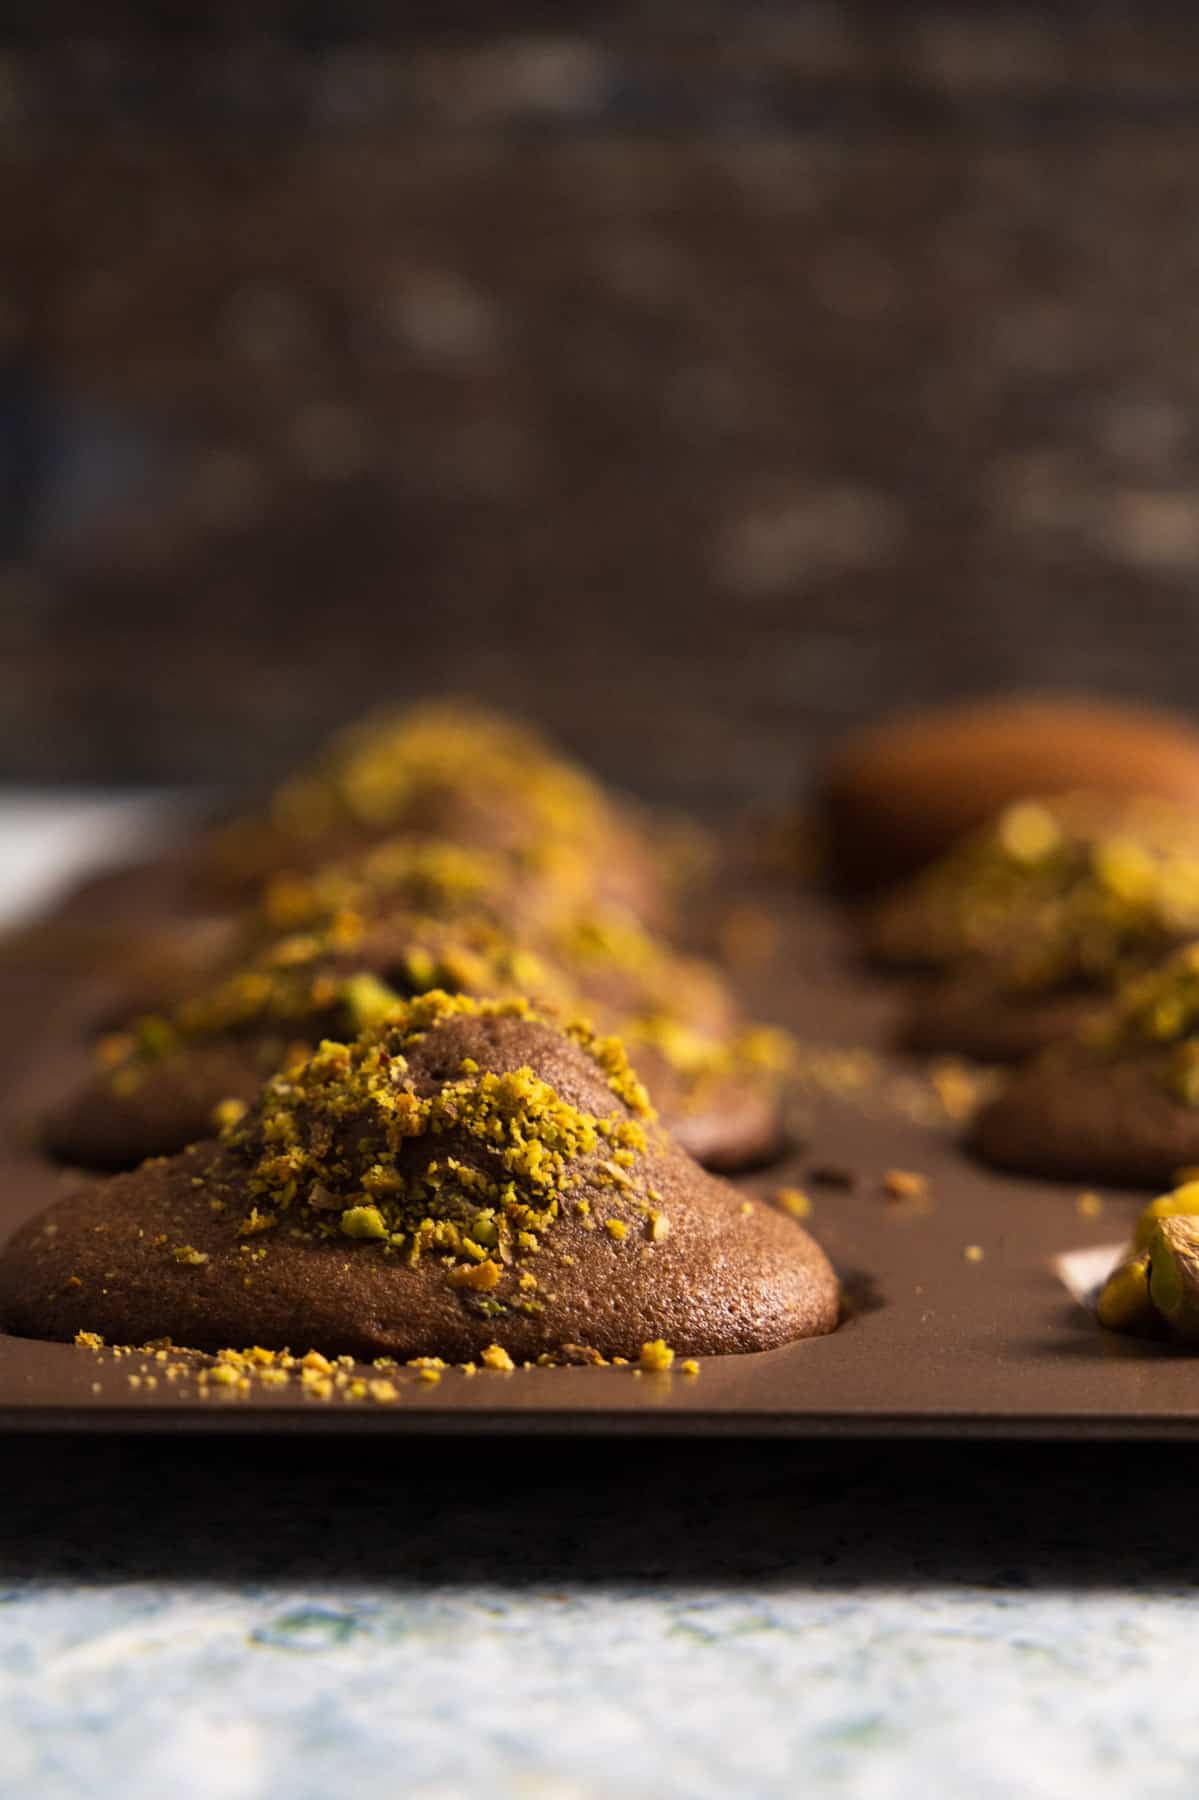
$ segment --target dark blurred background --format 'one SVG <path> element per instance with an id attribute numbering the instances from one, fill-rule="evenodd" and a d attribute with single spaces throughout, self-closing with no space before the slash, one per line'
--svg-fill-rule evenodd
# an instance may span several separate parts
<path id="1" fill-rule="evenodd" d="M 1056 682 L 1196 707 L 1199 690 L 1199 9 L 1179 4 L 903 4 L 385 5 L 382 0 L 210 5 L 97 7 L 31 0 L 0 12 L 0 780 L 239 782 L 295 762 L 322 731 L 365 705 L 448 684 L 531 710 L 615 777 L 672 801 L 718 807 L 785 799 L 805 762 L 854 720 L 943 693 Z"/>

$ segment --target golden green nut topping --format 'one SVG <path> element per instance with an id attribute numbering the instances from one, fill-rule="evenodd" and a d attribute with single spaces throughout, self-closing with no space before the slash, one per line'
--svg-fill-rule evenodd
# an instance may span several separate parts
<path id="1" fill-rule="evenodd" d="M 449 842 L 400 838 L 384 840 L 352 863 L 323 865 L 308 875 L 292 873 L 276 876 L 267 886 L 261 908 L 262 923 L 268 931 L 285 933 L 331 925 L 339 919 L 368 917 L 382 905 L 402 908 L 437 920 L 450 921 L 474 916 L 498 895 L 508 895 L 515 884 L 516 869 L 510 858 Z"/>
<path id="2" fill-rule="evenodd" d="M 1138 1050 L 1158 1050 L 1164 1054 L 1159 1078 L 1171 1096 L 1189 1106 L 1199 1105 L 1199 941 L 1185 946 L 1156 968 L 1123 982 L 1111 1010 L 1083 1034 L 1083 1043 L 1106 1055 L 1116 1056 Z"/>
<path id="3" fill-rule="evenodd" d="M 375 832 L 395 826 L 428 795 L 497 795 L 504 806 L 514 806 L 526 815 L 530 834 L 548 839 L 586 836 L 606 815 L 607 803 L 601 789 L 581 770 L 554 753 L 533 729 L 478 706 L 442 703 L 366 720 L 337 739 L 317 769 L 286 784 L 274 800 L 273 822 L 287 835 L 300 839 L 319 837 L 343 820 Z"/>
<path id="4" fill-rule="evenodd" d="M 572 992 L 560 976 L 496 925 L 448 924 L 416 918 L 398 920 L 372 940 L 347 941 L 343 920 L 324 930 L 291 934 L 264 949 L 254 960 L 178 1005 L 169 1015 L 143 1016 L 130 1031 L 103 1040 L 99 1057 L 117 1088 L 142 1065 L 164 1059 L 191 1045 L 222 1039 L 283 1036 L 310 1043 L 322 1036 L 352 1037 L 389 1016 L 403 994 L 439 989 L 498 994 L 532 991 L 554 1005 L 571 1004 Z"/>
<path id="5" fill-rule="evenodd" d="M 1007 808 L 989 827 L 971 837 L 912 883 L 907 894 L 919 903 L 921 926 L 953 956 L 982 952 L 994 959 L 996 975 L 1014 991 L 1039 991 L 1076 978 L 1107 984 L 1132 958 L 1162 950 L 1199 929 L 1199 831 L 1190 816 L 1162 801 L 1129 802 L 1113 822 L 1112 804 L 1078 794 L 1055 801 L 1024 801 Z"/>
<path id="6" fill-rule="evenodd" d="M 503 1270 L 536 1253 L 573 1193 L 585 1185 L 609 1188 L 615 1200 L 632 1198 L 642 1236 L 649 1209 L 637 1176 L 654 1113 L 617 1040 L 597 1037 L 584 1023 L 569 1024 L 565 1032 L 593 1060 L 620 1106 L 604 1117 L 579 1109 L 528 1066 L 497 1074 L 462 1056 L 454 1072 L 433 1081 L 409 1060 L 432 1031 L 458 1017 L 542 1020 L 527 1000 L 482 1000 L 435 991 L 397 1004 L 382 1021 L 351 1044 L 326 1042 L 306 1061 L 270 1081 L 256 1106 L 224 1133 L 224 1142 L 244 1160 L 250 1210 L 235 1228 L 242 1236 L 283 1229 L 324 1238 L 339 1236 L 415 1262 L 428 1254 L 445 1259 L 450 1285 L 479 1307 L 502 1310 L 505 1303 L 492 1294 Z M 610 1234 L 619 1243 L 629 1234 L 620 1220 Z M 527 1309 L 537 1301 L 526 1297 L 514 1302 Z"/>
<path id="7" fill-rule="evenodd" d="M 1108 1328 L 1137 1335 L 1160 1336 L 1164 1332 L 1180 1343 L 1199 1344 L 1199 1183 L 1189 1183 L 1172 1193 L 1160 1197 L 1144 1210 L 1138 1223 L 1133 1251 L 1109 1274 L 1096 1303 L 1099 1322 Z"/>

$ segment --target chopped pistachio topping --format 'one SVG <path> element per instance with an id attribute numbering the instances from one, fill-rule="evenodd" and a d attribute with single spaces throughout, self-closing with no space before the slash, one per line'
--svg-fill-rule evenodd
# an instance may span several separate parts
<path id="1" fill-rule="evenodd" d="M 523 813 L 530 837 L 585 839 L 602 825 L 609 807 L 601 789 L 582 771 L 557 755 L 532 729 L 474 706 L 435 704 L 391 717 L 377 717 L 349 730 L 336 740 L 317 769 L 286 784 L 276 797 L 271 816 L 277 829 L 299 840 L 316 838 L 344 820 L 374 832 L 401 826 L 432 796 L 494 797 L 499 806 Z"/>
<path id="2" fill-rule="evenodd" d="M 1080 795 L 1054 801 L 1025 801 L 1008 808 L 991 825 L 965 841 L 907 886 L 893 918 L 907 918 L 923 940 L 911 950 L 922 958 L 930 943 L 939 959 L 949 961 L 983 951 L 1002 983 L 1013 991 L 1040 991 L 1078 981 L 1104 984 L 1116 978 L 1130 958 L 1156 953 L 1199 929 L 1199 831 L 1192 816 L 1166 802 L 1143 798 L 1116 809 L 1114 803 Z"/>
<path id="3" fill-rule="evenodd" d="M 131 1033 L 103 1040 L 99 1058 L 117 1092 L 139 1079 L 143 1066 L 191 1045 L 220 1039 L 289 1036 L 310 1046 L 323 1036 L 349 1038 L 385 1020 L 403 993 L 438 989 L 486 994 L 536 993 L 546 1004 L 571 1007 L 574 995 L 561 976 L 499 928 L 482 922 L 448 926 L 416 918 L 381 927 L 377 938 L 361 942 L 361 966 L 356 968 L 354 952 L 341 949 L 336 927 L 280 939 L 248 964 L 179 1005 L 168 1017 L 149 1016 L 139 1020 Z"/>
<path id="4" fill-rule="evenodd" d="M 263 923 L 269 931 L 287 933 L 341 922 L 371 914 L 382 903 L 436 919 L 451 921 L 475 915 L 499 894 L 509 896 L 515 882 L 515 864 L 502 856 L 443 841 L 418 841 L 388 838 L 352 863 L 321 866 L 310 875 L 285 874 L 275 877 L 266 888 L 261 910 Z"/>
<path id="5" fill-rule="evenodd" d="M 1086 1032 L 1084 1041 L 1097 1051 L 1116 1056 L 1131 1050 L 1151 1048 L 1167 1053 L 1160 1074 L 1163 1085 L 1174 1097 L 1189 1106 L 1199 1105 L 1199 942 L 1186 945 L 1154 970 L 1124 982 L 1110 1011 Z"/>
<path id="6" fill-rule="evenodd" d="M 647 1207 L 634 1173 L 647 1146 L 645 1127 L 654 1114 L 615 1040 L 596 1038 L 585 1025 L 569 1026 L 568 1035 L 592 1057 L 621 1106 L 601 1117 L 579 1109 L 527 1066 L 503 1074 L 480 1069 L 473 1058 L 459 1058 L 456 1071 L 432 1088 L 414 1081 L 408 1057 L 430 1032 L 456 1016 L 539 1019 L 527 1000 L 481 1000 L 436 991 L 398 1005 L 381 1025 L 349 1045 L 327 1041 L 304 1063 L 270 1081 L 256 1107 L 226 1132 L 226 1142 L 246 1159 L 248 1211 L 236 1228 L 243 1236 L 284 1228 L 322 1237 L 339 1234 L 414 1263 L 426 1255 L 444 1260 L 449 1285 L 481 1308 L 508 1305 L 513 1295 L 495 1295 L 511 1267 L 518 1288 L 521 1258 L 537 1256 L 543 1236 L 555 1227 L 573 1190 L 588 1184 L 633 1202 L 638 1225 Z M 617 1216 L 606 1223 L 612 1238 L 623 1239 L 629 1225 Z"/>
<path id="7" fill-rule="evenodd" d="M 348 1237 L 360 1239 L 387 1239 L 389 1235 L 388 1227 L 379 1208 L 373 1205 L 359 1205 L 346 1208 L 339 1216 L 339 1229 Z"/>

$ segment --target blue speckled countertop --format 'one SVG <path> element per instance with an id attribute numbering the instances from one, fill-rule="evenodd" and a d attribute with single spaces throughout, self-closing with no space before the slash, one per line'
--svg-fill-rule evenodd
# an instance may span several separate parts
<path id="1" fill-rule="evenodd" d="M 935 1797 L 1145 1799 L 1199 1794 L 1199 1713 L 1191 1673 L 1199 1658 L 1199 1535 L 1194 1524 L 1199 1455 L 1182 1447 L 529 1443 L 29 1439 L 4 1444 L 0 1483 L 0 1800 L 327 1800 L 400 1795 L 421 1799 L 606 1800 L 606 1796 Z M 33 903 L 47 868 L 135 839 L 146 817 L 111 801 L 65 813 L 18 795 L 0 802 L 0 909 Z"/>
<path id="2" fill-rule="evenodd" d="M 128 1800 L 387 1795 L 582 1800 L 612 1795 L 1024 1796 L 1155 1797 L 1199 1792 L 1199 1716 L 1191 1676 L 1199 1646 L 1193 1493 L 1199 1458 L 1177 1449 L 956 1446 L 477 1444 L 341 1445 L 331 1457 L 316 1443 L 30 1443 L 7 1453 L 0 1511 L 0 1795 L 28 1800 L 114 1794 Z"/>

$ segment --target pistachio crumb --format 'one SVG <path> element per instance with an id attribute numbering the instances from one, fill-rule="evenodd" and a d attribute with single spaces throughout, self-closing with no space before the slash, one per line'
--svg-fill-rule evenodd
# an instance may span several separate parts
<path id="1" fill-rule="evenodd" d="M 209 1253 L 202 1252 L 189 1245 L 180 1245 L 173 1248 L 172 1253 L 174 1260 L 181 1265 L 194 1266 L 201 1266 L 209 1262 Z"/>
<path id="2" fill-rule="evenodd" d="M 918 1172 L 896 1169 L 890 1169 L 884 1175 L 881 1183 L 884 1192 L 888 1197 L 896 1199 L 917 1199 L 926 1196 L 928 1187 L 927 1178 Z"/>
<path id="3" fill-rule="evenodd" d="M 373 1205 L 362 1205 L 348 1208 L 341 1214 L 340 1229 L 343 1234 L 353 1239 L 386 1239 L 389 1235 L 388 1227 L 379 1209 Z"/>

